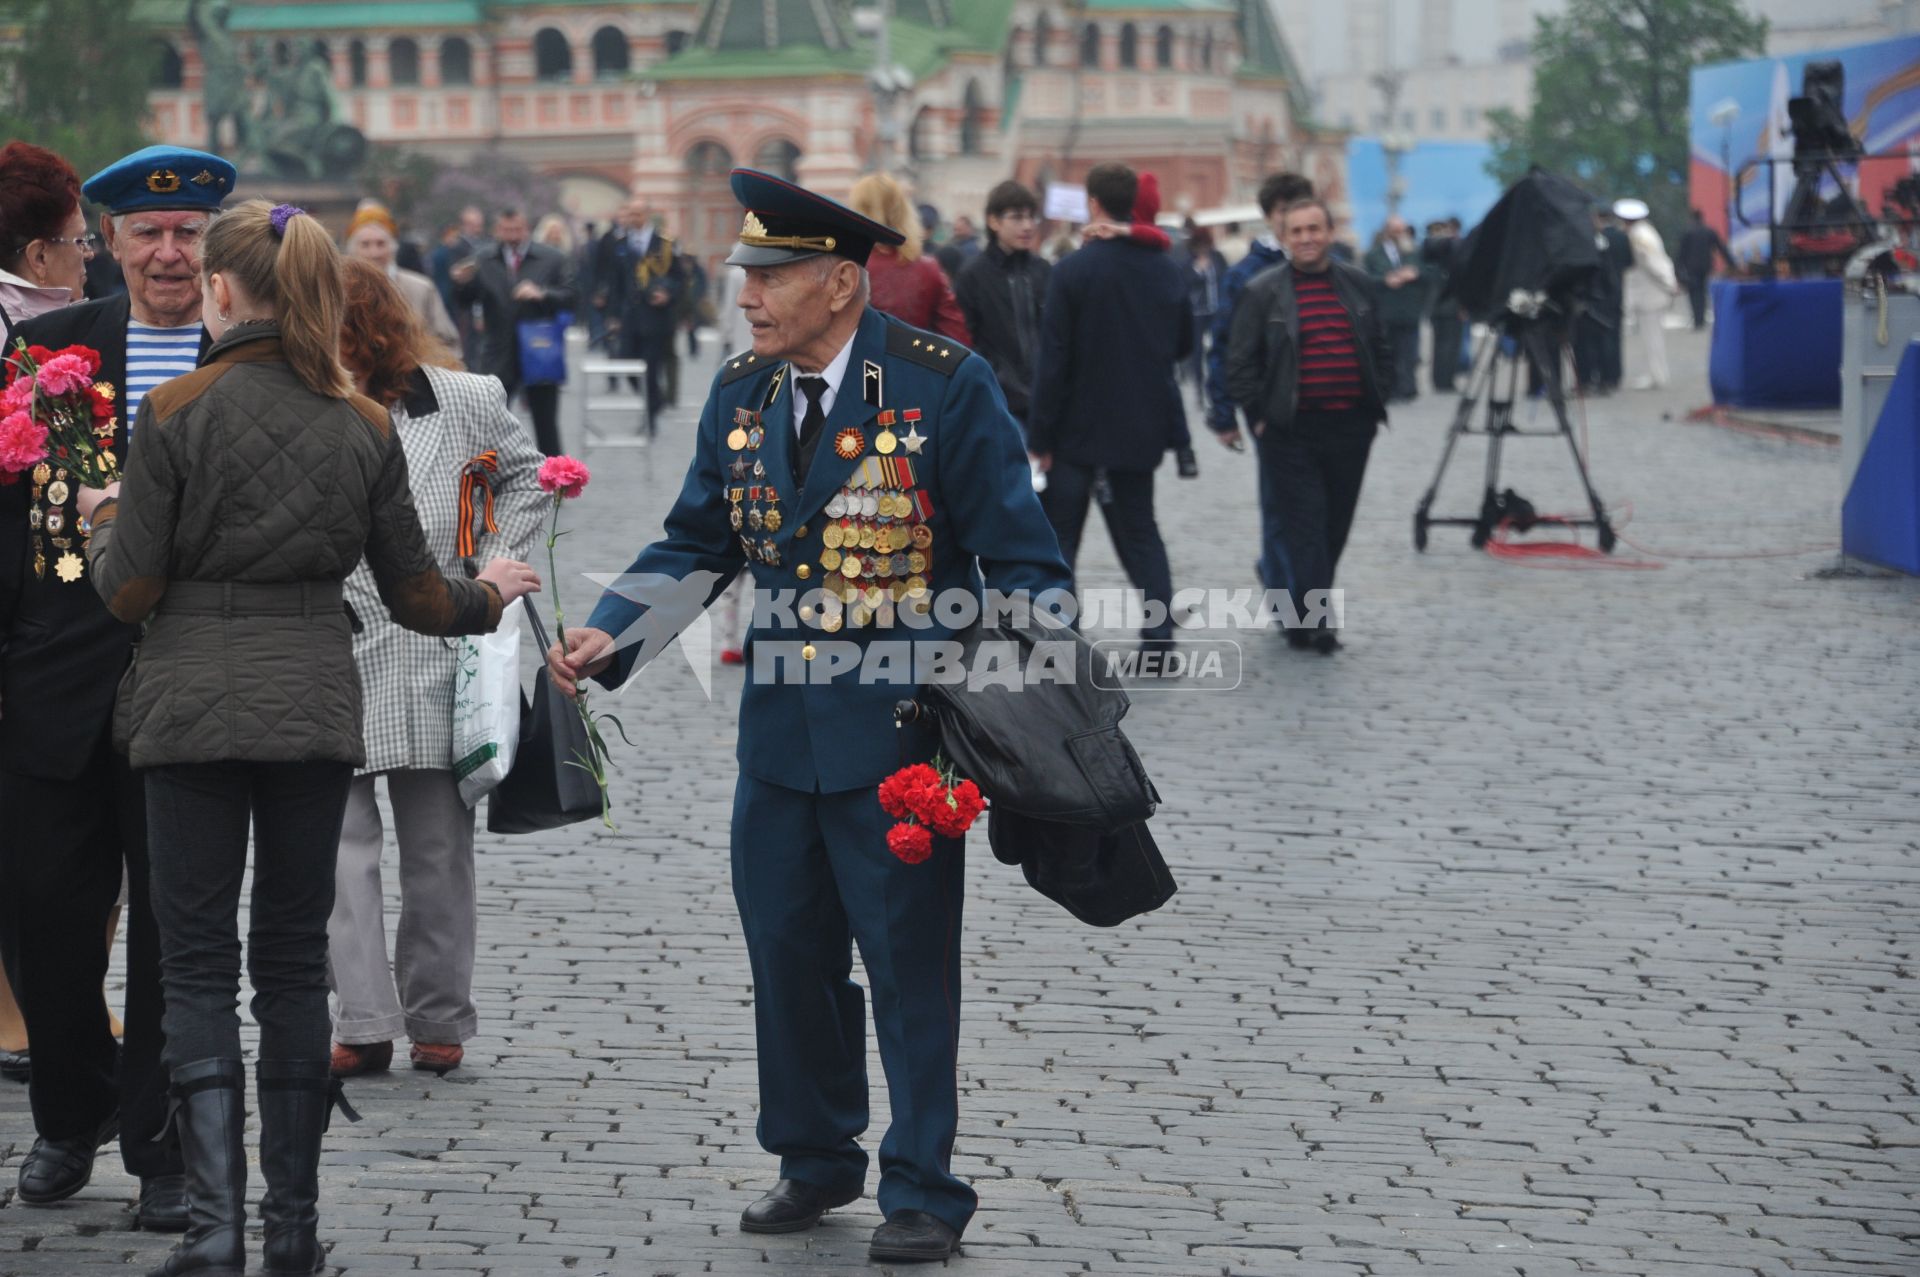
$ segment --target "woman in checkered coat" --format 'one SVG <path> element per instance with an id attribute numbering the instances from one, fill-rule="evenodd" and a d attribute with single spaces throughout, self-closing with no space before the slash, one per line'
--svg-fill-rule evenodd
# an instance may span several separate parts
<path id="1" fill-rule="evenodd" d="M 411 1038 L 413 1066 L 442 1073 L 458 1065 L 478 1021 L 471 994 L 476 936 L 473 811 L 463 802 L 451 767 L 453 690 L 457 644 L 410 633 L 390 620 L 364 563 L 346 582 L 346 597 L 359 621 L 353 650 L 363 692 L 367 762 L 352 784 L 337 862 L 335 904 L 329 923 L 329 975 L 335 997 L 333 1072 L 344 1077 L 389 1067 L 393 1040 L 403 1031 Z M 530 550 L 549 506 L 534 477 L 543 458 L 509 408 L 498 379 L 451 370 L 452 357 L 426 331 L 382 271 L 351 261 L 345 270 L 348 306 L 340 356 L 363 392 L 387 406 L 406 454 L 413 499 L 430 548 L 447 574 L 465 570 L 457 548 L 460 476 L 470 461 L 491 450 L 499 468 L 491 477 L 497 533 L 480 535 L 477 559 Z M 399 849 L 401 904 L 392 969 L 388 964 L 381 883 L 383 831 L 374 782 L 384 775 Z"/>

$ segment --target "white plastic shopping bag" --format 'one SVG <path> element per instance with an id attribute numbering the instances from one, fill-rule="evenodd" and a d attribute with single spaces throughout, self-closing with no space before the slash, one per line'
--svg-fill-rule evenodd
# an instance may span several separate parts
<path id="1" fill-rule="evenodd" d="M 491 634 L 465 636 L 458 640 L 453 707 L 452 766 L 462 799 L 471 808 L 501 782 L 512 768 L 519 737 L 521 702 L 519 667 L 522 609 L 511 606 L 503 611 L 499 627 Z"/>

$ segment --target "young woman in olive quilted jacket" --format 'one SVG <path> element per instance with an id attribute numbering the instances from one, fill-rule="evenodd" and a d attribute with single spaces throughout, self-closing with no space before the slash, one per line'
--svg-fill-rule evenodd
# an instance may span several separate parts
<path id="1" fill-rule="evenodd" d="M 171 1093 L 185 1157 L 191 1229 L 152 1277 L 243 1272 L 245 1261 L 238 908 L 252 825 L 255 877 L 247 955 L 260 1034 L 258 1076 L 266 1271 L 317 1272 L 317 1162 L 331 1105 L 325 938 L 343 813 L 354 768 L 362 761 L 361 709 L 341 584 L 364 554 L 397 621 L 443 636 L 492 630 L 505 604 L 539 584 L 526 564 L 498 559 L 476 581 L 444 578 L 433 561 L 411 501 L 404 456 L 384 409 L 356 395 L 336 355 L 343 307 L 339 256 L 321 225 L 296 209 L 254 201 L 223 214 L 207 232 L 201 270 L 212 346 L 199 370 L 159 386 L 142 400 L 125 482 L 85 498 L 95 585 L 117 618 L 147 626 L 139 654 L 121 687 L 117 733 L 147 778 L 152 894 L 160 933 Z"/>

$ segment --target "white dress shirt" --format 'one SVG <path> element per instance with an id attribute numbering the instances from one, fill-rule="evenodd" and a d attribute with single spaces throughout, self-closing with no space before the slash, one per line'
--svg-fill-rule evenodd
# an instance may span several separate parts
<path id="1" fill-rule="evenodd" d="M 800 376 L 817 375 L 825 379 L 827 387 L 821 397 L 820 406 L 823 415 L 830 415 L 849 366 L 854 338 L 850 336 L 847 342 L 828 366 L 820 374 L 803 374 L 795 367 L 792 372 L 795 382 L 792 391 L 792 414 L 796 438 L 798 438 L 808 405 L 808 397 L 797 383 Z"/>

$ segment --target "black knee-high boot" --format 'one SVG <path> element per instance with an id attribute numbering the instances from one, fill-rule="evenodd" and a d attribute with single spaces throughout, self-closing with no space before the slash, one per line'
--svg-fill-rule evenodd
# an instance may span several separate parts
<path id="1" fill-rule="evenodd" d="M 244 1145 L 244 1067 L 238 1059 L 201 1060 L 170 1071 L 170 1119 L 179 1132 L 184 1163 L 189 1220 L 186 1237 L 148 1277 L 242 1277 L 245 1266 L 244 1232 L 246 1163 Z"/>
<path id="2" fill-rule="evenodd" d="M 340 1096 L 339 1082 L 330 1076 L 330 1062 L 326 1057 L 313 1061 L 258 1061 L 256 1067 L 261 1133 L 261 1170 L 267 1187 L 260 1204 L 264 1233 L 263 1259 L 266 1273 L 310 1275 L 321 1270 L 324 1253 L 317 1236 L 318 1165 L 322 1142 L 335 1102 L 352 1121 L 359 1118 Z"/>

